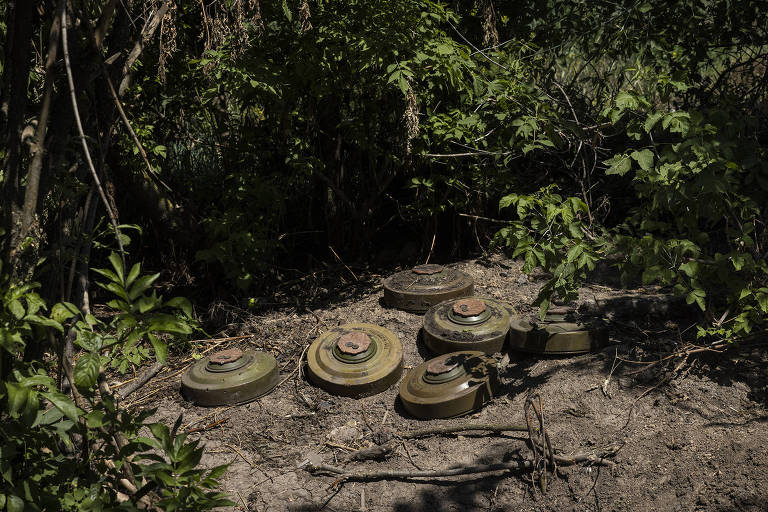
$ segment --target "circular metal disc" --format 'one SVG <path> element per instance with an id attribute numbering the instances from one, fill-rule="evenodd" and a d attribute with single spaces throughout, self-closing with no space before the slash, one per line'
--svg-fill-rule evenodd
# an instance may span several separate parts
<path id="1" fill-rule="evenodd" d="M 442 354 L 463 350 L 476 350 L 491 354 L 501 351 L 508 335 L 510 322 L 511 306 L 491 299 L 472 297 L 445 301 L 429 309 L 424 316 L 423 327 L 423 337 L 426 345 L 433 353 Z"/>
<path id="2" fill-rule="evenodd" d="M 417 266 L 410 270 L 399 272 L 386 279 L 383 284 L 384 290 L 384 302 L 390 306 L 408 311 L 423 312 L 436 304 L 454 298 L 472 296 L 474 283 L 472 277 L 459 270 L 431 264 Z"/>
<path id="3" fill-rule="evenodd" d="M 393 333 L 382 327 L 365 323 L 342 324 L 325 332 L 312 343 L 307 353 L 308 375 L 311 381 L 330 393 L 343 396 L 358 397 L 374 395 L 387 389 L 398 380 L 402 372 L 403 347 L 400 341 Z"/>
<path id="4" fill-rule="evenodd" d="M 464 415 L 480 408 L 492 398 L 497 382 L 496 360 L 480 351 L 461 351 L 438 356 L 412 369 L 400 384 L 400 398 L 406 411 L 415 417 L 423 419 L 449 418 Z"/>
<path id="5" fill-rule="evenodd" d="M 181 389 L 185 399 L 203 406 L 217 406 L 243 403 L 257 398 L 271 391 L 277 385 L 279 378 L 276 360 L 270 353 L 250 350 L 243 352 L 238 349 L 231 349 L 226 351 L 218 352 L 199 360 L 183 375 Z"/>
<path id="6" fill-rule="evenodd" d="M 558 315 L 548 315 L 543 321 L 516 316 L 512 317 L 510 323 L 509 345 L 510 349 L 530 353 L 560 355 L 570 355 L 586 353 L 600 348 L 608 344 L 608 337 L 606 328 L 598 323 L 583 323 Z"/>

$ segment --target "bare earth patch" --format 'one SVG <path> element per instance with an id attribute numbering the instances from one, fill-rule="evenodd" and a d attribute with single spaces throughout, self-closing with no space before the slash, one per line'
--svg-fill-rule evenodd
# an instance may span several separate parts
<path id="1" fill-rule="evenodd" d="M 403 341 L 406 371 L 431 356 L 417 339 L 423 316 L 382 307 L 380 279 L 375 276 L 360 294 L 311 311 L 300 308 L 248 318 L 227 334 L 254 334 L 252 338 L 221 343 L 218 347 L 254 347 L 272 351 L 281 367 L 281 383 L 275 391 L 249 404 L 228 408 L 200 408 L 183 401 L 179 393 L 180 374 L 188 355 L 178 356 L 166 370 L 131 398 L 134 407 L 158 407 L 154 420 L 172 423 L 181 413 L 191 438 L 201 438 L 207 447 L 203 465 L 231 464 L 222 486 L 238 504 L 235 510 L 266 511 L 316 511 L 603 510 L 766 510 L 768 499 L 768 413 L 766 409 L 767 360 L 762 347 L 680 359 L 631 376 L 641 366 L 620 360 L 655 359 L 677 347 L 681 333 L 692 321 L 677 323 L 671 308 L 642 307 L 612 314 L 611 345 L 597 353 L 574 357 L 546 358 L 515 354 L 501 361 L 502 392 L 485 408 L 469 417 L 425 422 L 407 417 L 397 399 L 397 385 L 376 396 L 358 400 L 332 396 L 311 385 L 297 364 L 305 347 L 325 329 L 347 322 L 371 322 L 390 329 Z M 592 452 L 622 442 L 613 467 L 582 465 L 562 467 L 549 479 L 546 493 L 532 483 L 530 471 L 487 474 L 437 479 L 348 482 L 334 486 L 334 476 L 314 476 L 305 470 L 308 461 L 346 467 L 350 472 L 392 469 L 411 471 L 531 459 L 525 432 L 495 434 L 479 432 L 428 437 L 402 443 L 387 459 L 345 463 L 350 451 L 382 442 L 395 434 L 435 426 L 486 423 L 524 424 L 523 405 L 528 392 L 538 392 L 544 401 L 545 425 L 555 449 L 561 453 Z M 476 294 L 510 302 L 518 311 L 527 315 L 542 281 L 521 276 L 517 262 L 496 256 L 487 260 L 460 262 L 456 266 L 476 278 Z M 582 302 L 604 304 L 614 297 L 647 297 L 653 290 L 626 291 L 595 283 L 583 289 Z"/>

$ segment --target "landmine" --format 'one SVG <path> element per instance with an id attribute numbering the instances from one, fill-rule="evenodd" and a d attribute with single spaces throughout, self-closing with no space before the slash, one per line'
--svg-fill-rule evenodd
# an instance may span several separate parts
<path id="1" fill-rule="evenodd" d="M 452 418 L 463 415 L 479 409 L 491 399 L 498 384 L 498 379 L 495 359 L 480 351 L 462 351 L 442 355 L 427 361 L 411 370 L 400 384 L 400 399 L 407 412 L 416 418 L 425 419 Z"/>
<path id="2" fill-rule="evenodd" d="M 199 360 L 182 376 L 181 390 L 185 399 L 201 406 L 218 406 L 245 403 L 271 392 L 278 383 L 279 378 L 276 360 L 269 352 L 248 350 L 244 352 L 236 347 L 215 353 Z"/>
<path id="3" fill-rule="evenodd" d="M 603 347 L 608 344 L 608 334 L 605 325 L 598 319 L 590 319 L 586 317 L 581 317 L 571 308 L 553 308 L 548 312 L 543 321 L 539 317 L 529 318 L 518 316 L 512 316 L 510 323 L 509 344 L 510 350 L 547 355 L 573 355 L 586 353 Z"/>
<path id="4" fill-rule="evenodd" d="M 512 309 L 509 305 L 490 299 L 473 297 L 445 301 L 429 309 L 424 317 L 422 334 L 425 345 L 435 354 L 441 354 L 464 350 L 476 350 L 491 354 L 501 351 L 508 336 Z"/>
<path id="5" fill-rule="evenodd" d="M 382 327 L 365 323 L 352 323 L 341 325 L 325 332 L 311 344 L 307 353 L 308 375 L 311 381 L 321 388 L 332 394 L 357 398 L 373 395 L 385 390 L 398 380 L 402 372 L 403 347 L 400 341 L 392 332 Z"/>
<path id="6" fill-rule="evenodd" d="M 434 305 L 450 299 L 471 296 L 473 292 L 474 283 L 472 277 L 465 273 L 455 269 L 433 264 L 417 266 L 410 270 L 399 272 L 386 279 L 383 284 L 384 292 L 384 302 L 389 306 L 408 311 L 423 313 Z"/>

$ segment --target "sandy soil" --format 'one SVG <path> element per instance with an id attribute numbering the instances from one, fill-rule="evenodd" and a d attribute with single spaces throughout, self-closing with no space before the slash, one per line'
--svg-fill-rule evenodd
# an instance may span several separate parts
<path id="1" fill-rule="evenodd" d="M 264 511 L 316 511 L 603 510 L 632 511 L 655 510 L 768 510 L 768 413 L 766 409 L 768 366 L 763 347 L 672 361 L 641 373 L 629 375 L 641 366 L 623 362 L 618 358 L 650 361 L 680 345 L 681 333 L 692 321 L 683 321 L 677 306 L 621 308 L 611 314 L 611 345 L 599 352 L 575 357 L 545 358 L 513 354 L 501 360 L 502 390 L 492 403 L 473 415 L 449 420 L 422 421 L 409 418 L 397 401 L 397 385 L 376 396 L 358 400 L 332 396 L 310 384 L 297 364 L 305 347 L 327 328 L 346 322 L 373 322 L 392 330 L 404 344 L 404 365 L 410 369 L 431 356 L 417 341 L 422 316 L 385 308 L 381 303 L 381 276 L 373 275 L 312 297 L 292 308 L 257 316 L 229 311 L 227 335 L 253 334 L 253 338 L 222 343 L 216 347 L 255 347 L 273 352 L 281 366 L 282 382 L 275 391 L 249 404 L 228 408 L 199 408 L 184 401 L 179 394 L 180 373 L 190 354 L 177 354 L 169 368 L 131 398 L 131 407 L 157 407 L 156 420 L 171 423 L 183 412 L 185 429 L 204 429 L 189 436 L 202 439 L 207 447 L 203 465 L 232 464 L 221 485 L 238 505 L 235 510 Z M 434 426 L 480 423 L 523 423 L 523 405 L 528 392 L 538 392 L 543 399 L 546 427 L 556 450 L 564 454 L 595 451 L 618 442 L 625 444 L 615 457 L 615 467 L 579 465 L 560 468 L 560 475 L 550 479 L 546 494 L 532 484 L 530 472 L 497 473 L 440 479 L 349 482 L 333 487 L 334 477 L 312 475 L 300 466 L 306 460 L 344 466 L 350 471 L 434 469 L 531 458 L 524 433 L 447 435 L 408 441 L 385 460 L 344 463 L 349 450 L 369 446 L 390 434 Z M 521 313 L 531 313 L 530 305 L 544 279 L 521 276 L 518 263 L 497 256 L 455 264 L 475 278 L 477 294 L 509 302 Z M 617 290 L 605 279 L 582 290 L 581 302 L 607 305 L 614 298 L 653 296 L 654 290 Z M 301 294 L 306 283 L 298 282 L 293 293 Z M 213 347 L 204 343 L 193 348 L 199 352 Z"/>

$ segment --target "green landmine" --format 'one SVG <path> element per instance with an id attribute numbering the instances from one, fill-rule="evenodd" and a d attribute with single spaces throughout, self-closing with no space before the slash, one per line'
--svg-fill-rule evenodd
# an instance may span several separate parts
<path id="1" fill-rule="evenodd" d="M 384 302 L 391 307 L 413 312 L 423 313 L 433 306 L 441 302 L 455 298 L 471 296 L 473 292 L 474 282 L 471 276 L 458 270 L 438 265 L 428 264 L 414 267 L 413 269 L 396 273 L 385 280 L 383 284 L 384 290 Z"/>
<path id="2" fill-rule="evenodd" d="M 235 348 L 218 352 L 199 360 L 183 375 L 181 389 L 185 399 L 201 406 L 218 406 L 245 403 L 271 392 L 278 383 L 279 377 L 276 360 L 270 353 L 250 350 L 244 352 Z"/>
<path id="3" fill-rule="evenodd" d="M 430 308 L 424 316 L 423 327 L 423 337 L 425 345 L 436 355 L 465 350 L 477 350 L 489 354 L 501 352 L 508 335 L 512 310 L 510 305 L 491 299 L 472 297 L 446 301 Z"/>
<path id="4" fill-rule="evenodd" d="M 400 399 L 406 411 L 416 418 L 425 419 L 450 418 L 464 415 L 481 408 L 491 400 L 498 385 L 498 379 L 495 359 L 480 351 L 462 351 L 442 355 L 432 359 L 412 369 L 400 384 Z"/>
<path id="5" fill-rule="evenodd" d="M 403 347 L 400 341 L 392 332 L 382 327 L 365 323 L 352 323 L 338 326 L 325 332 L 312 343 L 307 353 L 308 375 L 311 381 L 321 388 L 332 394 L 359 398 L 376 394 L 385 390 L 398 380 L 402 372 Z"/>
<path id="6" fill-rule="evenodd" d="M 513 315 L 510 321 L 509 344 L 510 350 L 547 355 L 573 355 L 586 353 L 602 348 L 608 344 L 608 334 L 607 329 L 600 319 L 581 317 L 574 311 L 570 309 L 552 309 L 545 317 L 543 321 L 538 318 L 527 318 Z"/>

